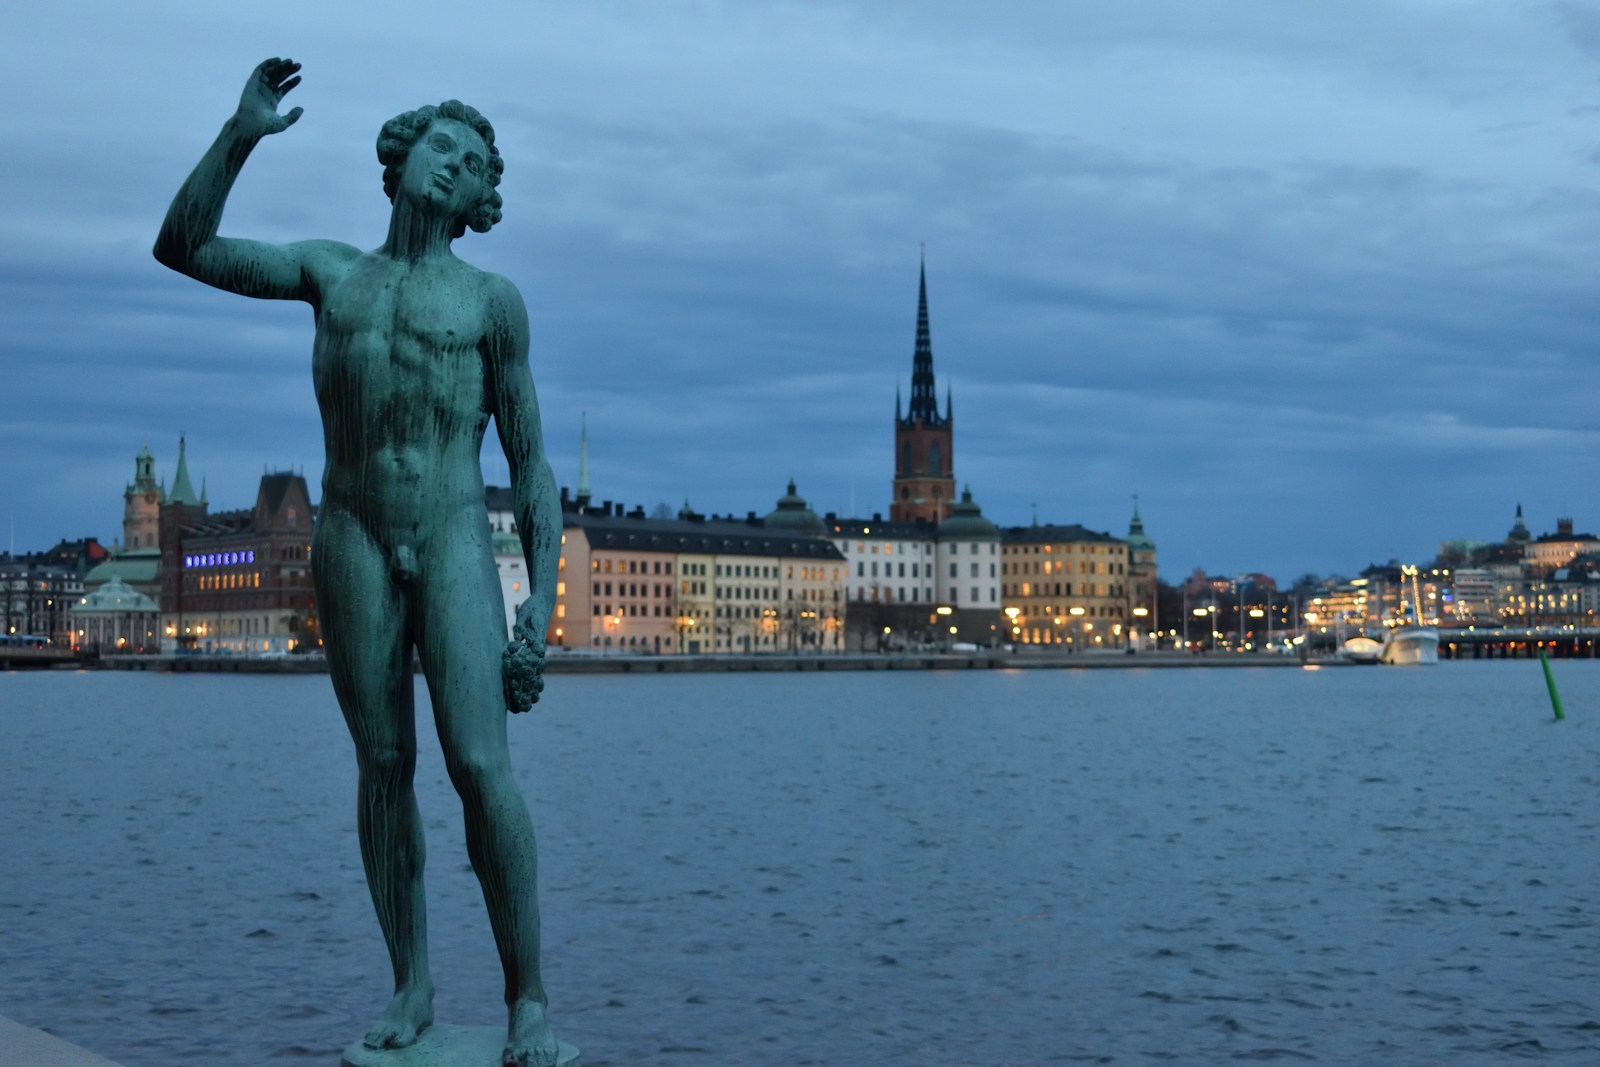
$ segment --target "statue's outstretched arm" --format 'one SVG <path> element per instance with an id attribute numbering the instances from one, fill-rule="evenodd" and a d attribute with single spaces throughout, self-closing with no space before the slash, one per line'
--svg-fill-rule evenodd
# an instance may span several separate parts
<path id="1" fill-rule="evenodd" d="M 279 115 L 278 104 L 300 82 L 298 62 L 275 58 L 264 61 L 249 76 L 236 111 L 175 196 L 162 225 L 153 250 L 156 259 L 168 267 L 219 288 L 255 297 L 312 300 L 318 265 L 358 254 L 354 248 L 327 241 L 312 241 L 281 245 L 217 236 L 226 199 L 251 151 L 263 137 L 284 131 L 298 120 L 303 110 L 298 107 Z"/>
<path id="2" fill-rule="evenodd" d="M 518 608 L 511 642 L 504 662 L 507 705 L 512 712 L 526 711 L 537 698 L 542 685 L 546 630 L 554 606 L 561 533 L 561 513 L 554 477 L 544 450 L 540 412 L 528 360 L 529 336 L 526 308 L 512 283 L 496 276 L 490 298 L 485 358 L 498 434 L 509 464 L 515 514 L 529 575 L 529 596 Z"/>

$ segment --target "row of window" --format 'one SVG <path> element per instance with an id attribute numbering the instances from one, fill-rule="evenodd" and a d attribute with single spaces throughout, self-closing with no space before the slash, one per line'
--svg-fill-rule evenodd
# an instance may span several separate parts
<path id="1" fill-rule="evenodd" d="M 670 607 L 658 603 L 646 605 L 642 604 L 621 604 L 615 614 L 628 617 L 671 617 Z M 593 605 L 593 614 L 596 617 L 613 615 L 612 604 L 605 604 L 602 611 L 602 605 L 598 602 Z M 565 605 L 558 605 L 558 617 L 565 618 Z"/>
<path id="2" fill-rule="evenodd" d="M 671 560 L 615 560 L 608 558 L 597 557 L 591 560 L 591 572 L 602 574 L 673 575 L 675 563 Z M 715 577 L 778 578 L 778 566 L 742 564 L 715 564 Z M 798 577 L 804 580 L 822 580 L 827 576 L 828 568 L 821 566 L 801 566 L 798 570 Z M 679 571 L 682 575 L 703 577 L 708 575 L 708 565 L 700 562 L 687 562 L 682 564 Z M 791 579 L 797 578 L 797 568 L 791 565 L 786 568 L 786 578 Z M 559 559 L 558 569 L 564 571 L 566 567 L 566 559 L 563 554 Z M 833 567 L 832 576 L 836 581 L 840 576 L 839 567 Z"/>
<path id="3" fill-rule="evenodd" d="M 934 545 L 924 542 L 882 542 L 882 555 L 907 555 L 908 545 L 911 550 L 910 554 L 921 556 L 933 554 Z M 879 542 L 855 541 L 855 551 L 857 555 L 879 555 Z M 968 546 L 968 555 L 980 555 L 980 543 L 970 542 Z M 995 543 L 987 542 L 985 554 L 992 555 L 996 554 L 997 547 Z M 849 551 L 849 541 L 838 541 L 837 546 L 843 554 Z M 960 554 L 960 543 L 948 545 L 951 555 Z"/>
<path id="4" fill-rule="evenodd" d="M 624 574 L 640 574 L 671 575 L 673 571 L 673 561 L 669 559 L 665 560 L 613 560 L 609 558 L 594 557 L 591 562 L 591 568 L 594 573 L 613 573 L 613 567 L 615 563 L 615 573 Z M 560 565 L 564 569 L 564 556 Z"/>
<path id="5" fill-rule="evenodd" d="M 753 565 L 716 564 L 714 574 L 718 577 L 744 577 L 777 578 L 777 566 Z"/>
<path id="6" fill-rule="evenodd" d="M 1074 551 L 1084 554 L 1094 554 L 1121 555 L 1127 547 L 1123 544 L 1089 543 L 1080 542 L 1064 545 L 1048 544 L 1020 545 L 1006 546 L 1005 555 L 1027 555 L 1050 554 L 1058 549 L 1063 554 Z"/>
<path id="7" fill-rule="evenodd" d="M 672 595 L 672 585 L 668 583 L 628 583 L 618 582 L 615 586 L 617 596 L 668 598 Z M 613 582 L 593 582 L 592 594 L 604 596 L 613 596 Z M 565 582 L 557 582 L 557 597 L 564 596 L 566 592 Z"/>
<path id="8" fill-rule="evenodd" d="M 865 561 L 857 560 L 856 577 L 879 577 L 879 565 L 877 561 Z M 904 578 L 908 576 L 905 563 L 898 564 L 898 575 L 895 574 L 895 564 L 885 563 L 883 576 Z M 933 566 L 929 565 L 923 568 L 919 576 L 919 565 L 914 562 L 910 565 L 910 578 L 933 577 Z M 980 578 L 980 563 L 973 562 L 969 566 L 969 578 Z M 956 580 L 959 576 L 959 564 L 952 561 L 949 565 L 949 578 Z M 993 578 L 997 576 L 995 563 L 990 563 L 988 577 Z"/>
<path id="9" fill-rule="evenodd" d="M 1040 596 L 1074 596 L 1073 582 L 1039 583 L 1023 582 L 1019 584 L 1007 584 L 1002 587 L 1005 596 L 1035 597 Z M 1119 584 L 1091 583 L 1078 583 L 1078 590 L 1076 595 L 1084 597 L 1125 597 L 1125 587 Z"/>
<path id="10" fill-rule="evenodd" d="M 188 584 L 191 589 L 197 588 L 204 591 L 230 590 L 244 588 L 260 588 L 261 576 L 259 570 L 248 574 L 235 573 L 211 575 L 203 575 L 191 578 Z"/>
<path id="11" fill-rule="evenodd" d="M 877 602 L 881 599 L 885 602 L 907 602 L 906 587 L 881 587 L 875 585 L 870 587 L 858 585 L 857 602 Z M 918 587 L 911 587 L 911 598 L 912 602 L 933 603 L 932 589 L 923 586 L 918 597 Z M 977 586 L 971 586 L 966 604 L 974 606 L 983 602 L 982 589 Z M 989 587 L 987 601 L 992 604 L 998 602 L 998 591 L 993 587 Z"/>
<path id="12" fill-rule="evenodd" d="M 1002 572 L 1009 575 L 1022 574 L 1030 574 L 1073 573 L 1073 561 L 1067 560 L 1004 563 Z M 1102 561 L 1081 560 L 1077 562 L 1077 574 L 1126 574 L 1125 564 L 1117 561 Z"/>
<path id="13" fill-rule="evenodd" d="M 1070 618 L 1075 619 L 1080 617 L 1099 618 L 1122 618 L 1123 612 L 1118 605 L 1098 605 L 1080 606 L 1079 614 L 1072 614 L 1073 610 L 1063 605 L 1046 605 L 1042 610 L 1028 611 L 1024 615 L 1041 615 L 1047 617 L 1056 617 L 1065 622 Z"/>

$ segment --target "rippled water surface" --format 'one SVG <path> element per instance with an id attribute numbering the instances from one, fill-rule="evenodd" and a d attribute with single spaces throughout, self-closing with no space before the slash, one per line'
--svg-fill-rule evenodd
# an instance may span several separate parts
<path id="1" fill-rule="evenodd" d="M 1556 662 L 1569 719 L 1554 724 L 1537 663 L 1499 661 L 1416 669 L 1069 671 L 556 677 L 538 710 L 511 723 L 515 762 L 539 827 L 547 979 L 557 1031 L 603 1065 L 1213 1063 L 1236 1059 L 1401 1064 L 1600 1063 L 1600 663 Z M 363 883 L 354 836 L 354 757 L 325 677 L 0 673 L 0 1013 L 52 1031 L 127 1065 L 333 1063 L 388 999 L 388 964 Z M 429 837 L 430 924 L 441 1021 L 500 1022 L 499 969 L 436 745 L 427 724 L 418 786 Z"/>

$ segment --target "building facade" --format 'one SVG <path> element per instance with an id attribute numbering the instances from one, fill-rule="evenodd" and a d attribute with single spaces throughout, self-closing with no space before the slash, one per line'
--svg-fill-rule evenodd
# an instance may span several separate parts
<path id="1" fill-rule="evenodd" d="M 69 610 L 82 596 L 84 588 L 80 569 L 67 563 L 51 562 L 40 556 L 13 557 L 0 555 L 0 632 L 14 642 L 68 648 L 75 639 Z"/>
<path id="2" fill-rule="evenodd" d="M 1001 531 L 1001 572 L 1003 609 L 1013 641 L 1023 645 L 1057 646 L 1079 651 L 1124 647 L 1133 622 L 1128 543 L 1109 534 L 1074 525 L 1051 525 L 1006 528 Z"/>
<path id="3" fill-rule="evenodd" d="M 205 503 L 191 494 L 186 504 L 176 484 L 161 517 L 163 651 L 253 654 L 309 651 L 322 646 L 309 567 L 314 508 L 304 478 L 292 471 L 263 474 L 253 509 L 210 514 Z"/>
<path id="4" fill-rule="evenodd" d="M 154 653 L 160 649 L 160 607 L 148 596 L 132 588 L 114 575 L 95 591 L 86 593 L 70 610 L 74 649 L 111 654 L 131 654 Z"/>
<path id="5" fill-rule="evenodd" d="M 770 525 L 752 513 L 743 520 L 701 516 L 686 508 L 673 519 L 648 518 L 641 507 L 630 511 L 608 501 L 587 506 L 563 494 L 563 527 L 555 603 L 546 638 L 551 647 L 585 651 L 642 654 L 690 654 L 842 651 L 845 610 L 845 562 L 829 540 L 780 524 Z"/>

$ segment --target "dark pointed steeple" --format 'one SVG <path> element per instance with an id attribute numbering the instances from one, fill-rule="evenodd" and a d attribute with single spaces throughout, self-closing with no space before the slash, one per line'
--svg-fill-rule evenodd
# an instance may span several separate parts
<path id="1" fill-rule="evenodd" d="M 949 518 L 957 497 L 954 473 L 952 394 L 947 385 L 946 411 L 940 412 L 936 391 L 930 335 L 925 256 L 919 260 L 919 294 L 911 392 L 909 403 L 902 413 L 900 391 L 897 384 L 894 441 L 894 477 L 889 514 L 891 521 L 939 523 Z"/>
<path id="2" fill-rule="evenodd" d="M 912 389 L 907 421 L 921 420 L 925 425 L 938 425 L 943 421 L 938 413 L 933 369 L 924 259 L 919 266 L 919 296 L 913 366 Z"/>
<path id="3" fill-rule="evenodd" d="M 1526 542 L 1531 540 L 1531 535 L 1526 526 L 1521 503 L 1517 503 L 1514 525 L 1507 537 L 1507 542 Z"/>
<path id="4" fill-rule="evenodd" d="M 947 383 L 947 398 L 944 418 L 948 421 L 953 419 L 953 388 Z"/>

